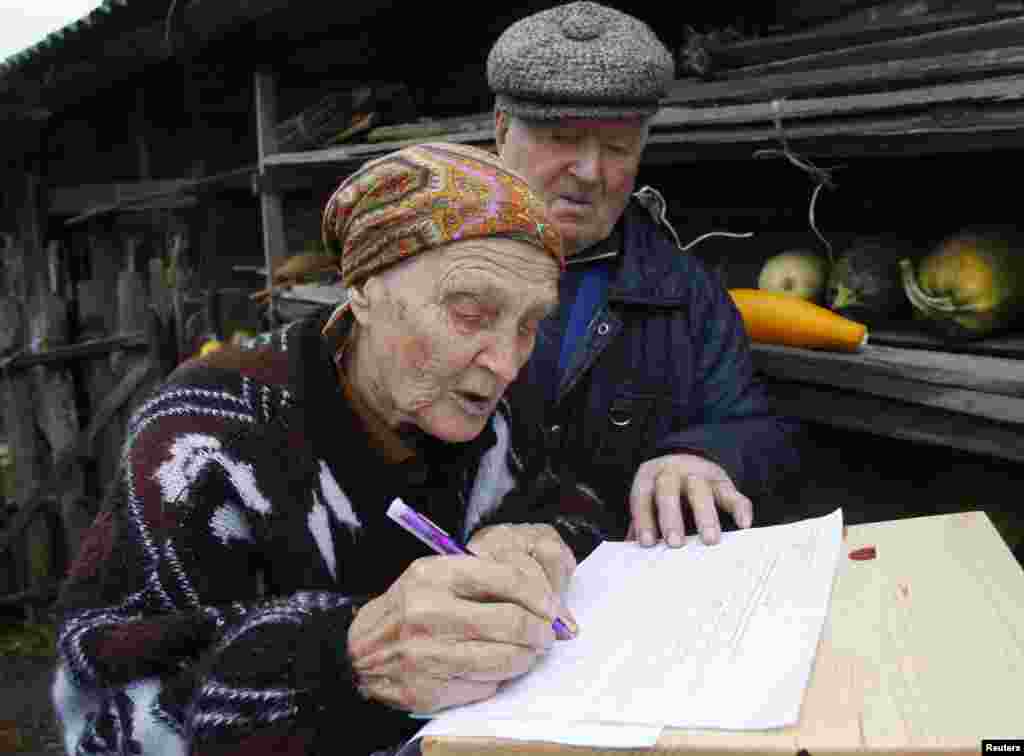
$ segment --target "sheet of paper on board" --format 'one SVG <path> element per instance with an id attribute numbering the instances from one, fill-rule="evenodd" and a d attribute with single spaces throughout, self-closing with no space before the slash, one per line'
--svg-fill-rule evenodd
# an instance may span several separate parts
<path id="1" fill-rule="evenodd" d="M 504 686 L 493 699 L 441 712 L 416 735 L 457 735 L 503 737 L 614 747 L 653 745 L 662 727 L 726 729 L 770 729 L 796 724 L 829 604 L 842 539 L 842 511 L 789 524 L 724 533 L 719 544 L 707 547 L 692 536 L 681 550 L 659 545 L 648 549 L 628 542 L 605 542 L 578 566 L 567 600 L 582 629 L 578 638 L 557 644 L 530 673 Z"/>

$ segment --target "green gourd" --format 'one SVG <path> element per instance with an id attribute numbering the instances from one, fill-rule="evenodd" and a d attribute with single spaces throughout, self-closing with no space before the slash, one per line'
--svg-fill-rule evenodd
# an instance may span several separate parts
<path id="1" fill-rule="evenodd" d="M 945 239 L 916 265 L 909 259 L 901 259 L 902 279 L 905 291 L 919 318 L 927 322 L 937 334 L 952 342 L 973 340 L 1007 329 L 1024 314 L 1024 244 L 1019 233 L 1011 229 L 967 229 Z"/>
<path id="2" fill-rule="evenodd" d="M 877 325 L 911 316 L 911 310 L 908 299 L 903 289 L 899 260 L 911 252 L 906 242 L 880 235 L 856 239 L 838 258 L 832 267 L 826 289 L 825 305 L 840 315 L 870 325 Z"/>

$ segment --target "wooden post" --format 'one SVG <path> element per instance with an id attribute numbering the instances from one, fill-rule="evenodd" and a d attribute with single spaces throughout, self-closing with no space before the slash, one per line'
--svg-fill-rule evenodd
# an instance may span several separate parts
<path id="1" fill-rule="evenodd" d="M 49 446 L 48 466 L 51 470 L 57 459 L 70 452 L 76 443 L 81 429 L 77 412 L 72 372 L 61 365 L 52 367 L 39 365 L 30 369 L 35 397 L 36 424 Z M 39 344 L 43 350 L 69 344 L 67 309 L 66 301 L 51 291 L 43 289 L 36 294 L 29 331 L 30 343 Z M 89 523 L 87 513 L 83 513 L 80 505 L 84 492 L 84 482 L 81 467 L 76 464 L 71 466 L 68 477 L 61 481 L 61 488 L 57 495 L 67 557 L 70 562 L 76 557 L 82 533 Z M 41 548 L 38 544 L 30 555 L 32 567 L 31 574 L 44 578 L 51 577 L 46 562 L 55 563 L 53 555 L 36 554 Z M 46 525 L 46 520 L 38 520 L 34 525 Z"/>
<path id="2" fill-rule="evenodd" d="M 17 334 L 17 348 L 31 349 L 33 335 L 29 327 L 35 296 L 46 291 L 44 257 L 42 247 L 43 232 L 39 212 L 40 181 L 38 177 L 28 172 L 24 174 L 23 193 L 18 220 L 18 229 L 13 254 L 9 255 L 10 293 L 20 306 L 20 322 L 12 324 L 11 330 Z M 37 426 L 36 398 L 31 373 L 23 372 L 3 377 L 5 423 L 14 464 L 14 497 L 19 507 L 25 506 L 29 495 L 44 478 L 46 465 L 44 449 Z M 22 541 L 14 551 L 15 582 L 18 588 L 33 589 L 50 580 L 53 555 L 53 532 L 46 519 L 38 518 L 26 529 Z"/>
<path id="3" fill-rule="evenodd" d="M 180 362 L 188 357 L 191 349 L 187 336 L 185 298 L 191 292 L 194 278 L 194 271 L 190 262 L 189 253 L 191 242 L 189 229 L 178 220 L 173 219 L 167 237 L 171 284 L 171 298 L 177 348 L 177 361 Z"/>
<path id="4" fill-rule="evenodd" d="M 266 277 L 266 285 L 269 289 L 273 283 L 273 271 L 287 256 L 282 199 L 280 193 L 268 189 L 265 182 L 266 174 L 265 159 L 278 151 L 275 129 L 278 120 L 276 94 L 276 76 L 270 72 L 257 71 L 254 75 L 255 107 L 258 147 L 261 211 Z M 268 315 L 271 327 L 278 325 L 275 297 L 271 294 Z"/>
<path id="5" fill-rule="evenodd" d="M 112 336 L 116 330 L 117 304 L 112 294 L 117 291 L 118 267 L 122 254 L 117 242 L 108 232 L 96 228 L 88 237 L 91 279 L 78 282 L 79 321 L 80 325 L 79 339 L 84 340 Z M 84 362 L 82 370 L 91 413 L 116 386 L 116 370 L 121 367 L 115 360 L 95 359 Z M 118 463 L 119 439 L 117 429 L 110 425 L 98 432 L 94 447 L 95 469 L 101 491 L 116 473 Z"/>

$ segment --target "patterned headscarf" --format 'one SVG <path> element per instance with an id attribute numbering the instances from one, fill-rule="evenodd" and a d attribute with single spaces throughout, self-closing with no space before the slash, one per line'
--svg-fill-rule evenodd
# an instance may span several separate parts
<path id="1" fill-rule="evenodd" d="M 446 244 L 469 239 L 495 237 L 519 239 L 553 256 L 565 268 L 561 237 L 548 219 L 543 203 L 532 193 L 524 179 L 501 164 L 499 157 L 473 147 L 447 143 L 429 143 L 406 148 L 367 163 L 339 186 L 327 203 L 322 220 L 322 237 L 327 250 L 338 257 L 344 287 L 350 286 L 395 263 Z"/>

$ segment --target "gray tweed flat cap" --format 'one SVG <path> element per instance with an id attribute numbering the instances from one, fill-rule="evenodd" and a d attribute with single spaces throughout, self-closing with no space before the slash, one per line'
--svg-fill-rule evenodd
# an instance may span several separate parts
<path id="1" fill-rule="evenodd" d="M 537 120 L 553 120 L 568 117 L 599 118 L 647 117 L 654 114 L 674 77 L 674 61 L 672 55 L 646 24 L 617 10 L 591 2 L 573 2 L 536 13 L 512 24 L 494 44 L 487 59 L 487 77 L 498 107 L 514 115 Z"/>

